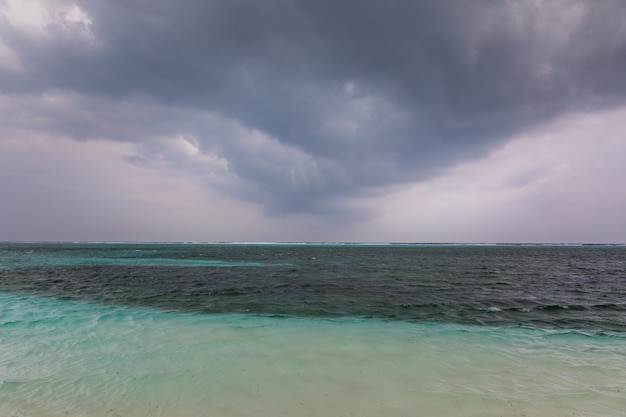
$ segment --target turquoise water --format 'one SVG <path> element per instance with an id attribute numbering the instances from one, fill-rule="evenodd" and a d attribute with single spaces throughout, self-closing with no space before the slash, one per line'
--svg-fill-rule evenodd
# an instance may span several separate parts
<path id="1" fill-rule="evenodd" d="M 9 245 L 1 251 L 0 290 L 0 416 L 112 416 L 252 416 L 259 417 L 282 416 L 616 416 L 626 416 L 626 332 L 621 331 L 623 251 L 599 250 L 523 251 L 515 249 L 445 250 L 438 248 L 367 248 L 340 250 L 336 248 L 254 247 L 125 246 Z M 407 316 L 406 301 L 425 304 L 418 297 L 447 299 L 445 306 Z M 554 271 L 537 276 L 549 263 Z M 565 277 L 570 280 L 570 288 L 562 289 Z"/>
<path id="2" fill-rule="evenodd" d="M 89 302 L 0 293 L 0 415 L 7 416 L 338 416 L 418 416 L 623 416 L 626 409 L 626 337 L 622 334 L 599 334 L 591 332 L 472 326 L 449 324 L 387 322 L 371 319 L 346 319 L 277 318 L 249 315 L 208 315 L 188 313 L 170 313 L 144 308 L 112 307 Z"/>

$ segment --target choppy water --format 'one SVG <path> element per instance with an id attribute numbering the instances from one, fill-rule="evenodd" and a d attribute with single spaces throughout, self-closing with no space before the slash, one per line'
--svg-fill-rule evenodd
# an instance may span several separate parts
<path id="1" fill-rule="evenodd" d="M 606 247 L 346 245 L 162 245 L 0 244 L 0 416 L 382 416 L 626 416 L 626 247 Z"/>

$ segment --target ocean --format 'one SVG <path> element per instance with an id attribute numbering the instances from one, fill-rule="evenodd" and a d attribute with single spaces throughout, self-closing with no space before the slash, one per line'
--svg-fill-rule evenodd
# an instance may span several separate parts
<path id="1" fill-rule="evenodd" d="M 201 416 L 231 417 L 318 416 L 494 416 L 529 417 L 566 416 L 626 416 L 626 246 L 597 245 L 253 244 L 168 244 L 0 243 L 0 416 L 162 417 Z"/>

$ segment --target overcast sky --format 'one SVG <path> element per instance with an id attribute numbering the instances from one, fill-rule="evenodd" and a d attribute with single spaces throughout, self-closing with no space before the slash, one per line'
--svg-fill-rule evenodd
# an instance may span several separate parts
<path id="1" fill-rule="evenodd" d="M 619 0 L 0 0 L 0 240 L 173 241 L 384 241 L 407 242 L 585 242 L 626 243 L 626 2 Z"/>

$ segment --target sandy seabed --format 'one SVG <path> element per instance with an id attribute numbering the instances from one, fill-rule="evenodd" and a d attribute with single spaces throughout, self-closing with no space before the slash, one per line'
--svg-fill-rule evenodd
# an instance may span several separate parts
<path id="1" fill-rule="evenodd" d="M 245 315 L 209 315 L 158 311 L 145 308 L 109 307 L 88 302 L 0 293 L 0 417 L 69 417 L 220 416 L 226 417 L 323 416 L 434 416 L 465 417 L 626 416 L 626 340 L 624 335 L 574 331 L 381 321 L 372 319 L 321 319 L 287 318 Z"/>

